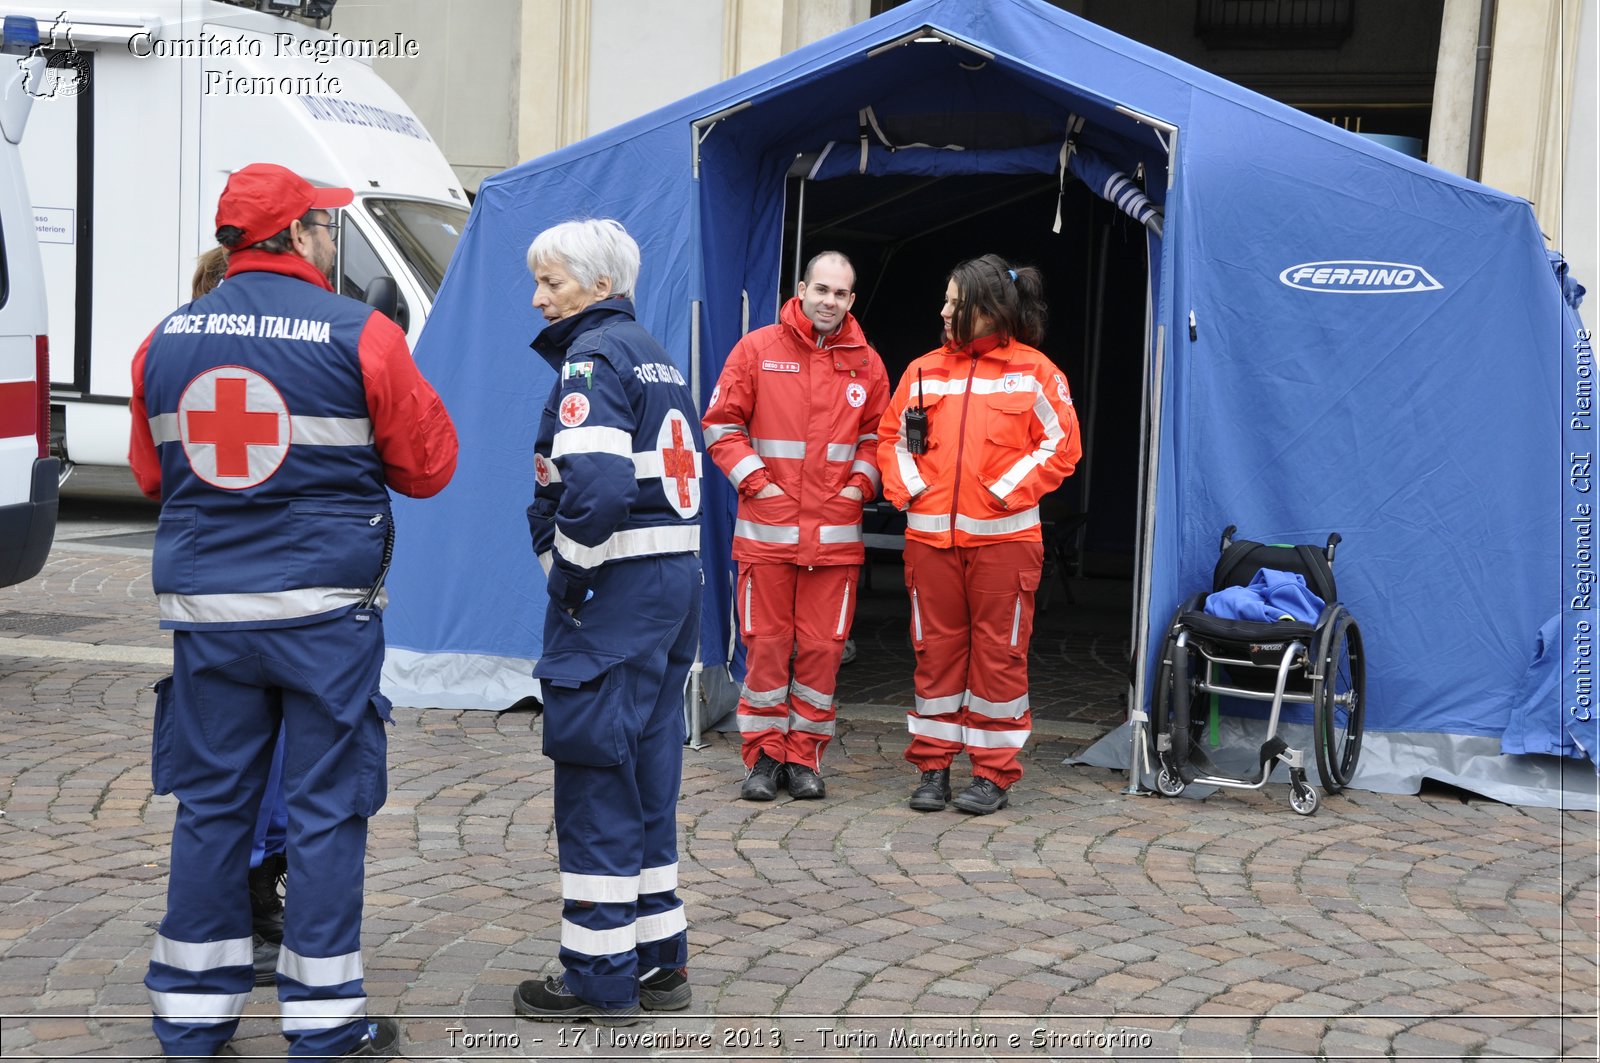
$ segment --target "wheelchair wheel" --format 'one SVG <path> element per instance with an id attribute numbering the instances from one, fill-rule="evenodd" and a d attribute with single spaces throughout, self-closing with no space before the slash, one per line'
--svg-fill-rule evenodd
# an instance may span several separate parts
<path id="1" fill-rule="evenodd" d="M 1350 614 L 1341 610 L 1338 616 L 1326 626 L 1319 642 L 1317 663 L 1321 678 L 1314 685 L 1314 742 L 1318 768 L 1325 788 L 1331 794 L 1339 792 L 1352 780 L 1360 756 L 1365 714 L 1365 662 L 1363 642 L 1359 626 Z"/>
<path id="2" fill-rule="evenodd" d="M 1292 779 L 1289 797 L 1291 808 L 1298 814 L 1304 816 L 1312 815 L 1317 811 L 1320 801 L 1317 789 L 1305 781 L 1303 777 Z"/>

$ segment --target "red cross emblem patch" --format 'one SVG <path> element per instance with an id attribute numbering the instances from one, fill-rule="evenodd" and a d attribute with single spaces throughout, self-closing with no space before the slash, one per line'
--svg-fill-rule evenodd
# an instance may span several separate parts
<path id="1" fill-rule="evenodd" d="M 535 453 L 534 460 L 534 468 L 536 481 L 539 486 L 548 486 L 551 482 L 551 463 L 543 454 Z"/>
<path id="2" fill-rule="evenodd" d="M 197 376 L 186 387 L 178 403 L 179 437 L 194 473 L 207 483 L 223 489 L 240 490 L 258 485 L 273 476 L 286 458 L 291 441 L 291 419 L 285 400 L 269 379 L 253 370 L 238 366 L 219 366 Z"/>
<path id="3" fill-rule="evenodd" d="M 700 504 L 701 454 L 694 449 L 694 437 L 687 418 L 679 411 L 673 408 L 665 417 L 658 431 L 657 451 L 662 457 L 662 470 L 661 483 L 667 500 L 680 517 L 689 518 L 699 512 Z"/>
<path id="4" fill-rule="evenodd" d="M 563 397 L 558 408 L 559 420 L 563 426 L 570 428 L 579 426 L 586 420 L 590 412 L 590 401 L 584 394 L 574 392 Z"/>

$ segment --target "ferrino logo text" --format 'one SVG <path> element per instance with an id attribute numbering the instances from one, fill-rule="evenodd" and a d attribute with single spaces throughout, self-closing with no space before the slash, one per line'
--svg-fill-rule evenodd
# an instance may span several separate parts
<path id="1" fill-rule="evenodd" d="M 1291 287 L 1312 292 L 1351 294 L 1408 293 L 1440 290 L 1444 286 L 1421 267 L 1404 263 L 1357 260 L 1341 260 L 1304 263 L 1288 267 L 1279 274 L 1280 281 Z"/>

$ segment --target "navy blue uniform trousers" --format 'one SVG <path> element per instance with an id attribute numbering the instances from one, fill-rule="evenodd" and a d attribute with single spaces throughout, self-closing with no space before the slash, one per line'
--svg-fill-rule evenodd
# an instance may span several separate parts
<path id="1" fill-rule="evenodd" d="M 702 588 L 700 561 L 696 554 L 675 554 L 608 563 L 599 569 L 591 586 L 594 596 L 572 617 L 553 603 L 546 612 L 543 653 L 533 673 L 540 678 L 544 704 L 544 753 L 554 761 L 554 811 L 562 879 L 563 913 L 560 955 L 569 989 L 583 1000 L 604 1007 L 626 1007 L 638 1001 L 638 978 L 653 968 L 681 968 L 687 960 L 687 923 L 677 893 L 677 804 L 682 772 L 684 686 L 697 649 Z"/>
<path id="2" fill-rule="evenodd" d="M 378 691 L 384 644 L 380 613 L 371 609 L 301 626 L 251 630 L 174 632 L 174 674 L 158 684 L 151 770 L 156 793 L 174 793 L 179 802 L 172 840 L 167 906 L 146 978 L 155 1014 L 154 1029 L 167 1055 L 210 1056 L 233 1035 L 253 985 L 251 919 L 247 881 L 248 859 L 281 724 L 284 732 L 282 779 L 288 813 L 287 853 L 294 877 L 286 901 L 284 940 L 277 974 L 283 1026 L 291 1057 L 328 1057 L 347 1053 L 366 1032 L 360 941 L 367 820 L 385 800 L 388 702 Z"/>

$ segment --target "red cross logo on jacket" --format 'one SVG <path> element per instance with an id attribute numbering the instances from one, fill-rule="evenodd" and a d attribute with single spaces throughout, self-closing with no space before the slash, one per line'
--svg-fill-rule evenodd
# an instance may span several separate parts
<path id="1" fill-rule="evenodd" d="M 691 517 L 699 511 L 700 501 L 701 454 L 693 449 L 693 434 L 686 417 L 674 408 L 665 417 L 658 432 L 658 452 L 661 456 L 662 470 L 661 482 L 668 502 L 681 517 Z"/>
<path id="2" fill-rule="evenodd" d="M 270 478 L 282 464 L 290 446 L 291 424 L 288 408 L 277 388 L 263 375 L 241 366 L 222 366 L 198 375 L 187 385 L 178 403 L 178 428 L 184 451 L 197 477 L 222 489 L 237 490 L 255 486 Z"/>

